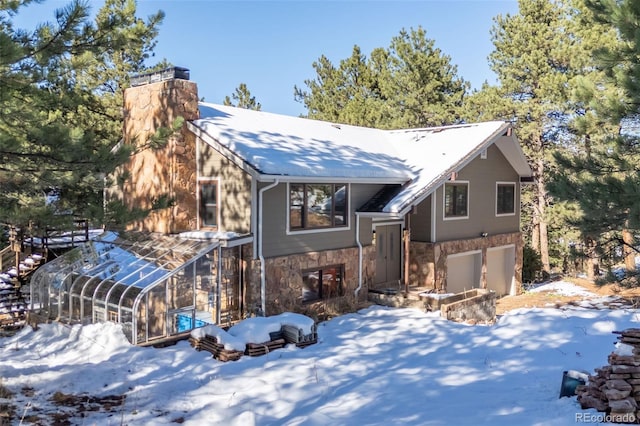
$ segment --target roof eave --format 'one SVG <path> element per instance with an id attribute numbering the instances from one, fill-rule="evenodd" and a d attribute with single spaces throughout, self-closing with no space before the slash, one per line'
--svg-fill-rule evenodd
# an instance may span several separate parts
<path id="1" fill-rule="evenodd" d="M 256 168 L 236 154 L 231 150 L 222 144 L 215 138 L 199 127 L 191 122 L 187 122 L 187 128 L 198 138 L 202 140 L 222 155 L 227 158 L 237 166 L 254 178 L 258 178 L 260 174 Z"/>
<path id="2" fill-rule="evenodd" d="M 387 211 L 387 213 L 400 215 L 404 216 L 411 211 L 412 207 L 420 203 L 430 195 L 451 176 L 452 173 L 458 171 L 467 165 L 482 151 L 495 143 L 520 177 L 526 177 L 531 176 L 532 172 L 521 148 L 515 137 L 512 133 L 512 127 L 510 123 L 505 122 L 500 127 L 475 148 L 453 165 L 433 180 L 420 191 L 400 206 L 397 211 Z M 508 135 L 509 139 L 502 139 L 502 137 Z M 506 141 L 512 141 L 510 145 L 506 145 Z M 514 147 L 510 151 L 506 148 L 510 146 Z"/>
<path id="3" fill-rule="evenodd" d="M 516 137 L 511 133 L 508 138 L 500 138 L 495 143 L 498 148 L 521 178 L 534 176 L 527 159 Z M 514 143 L 507 143 L 511 140 Z"/>
<path id="4" fill-rule="evenodd" d="M 357 216 L 369 218 L 394 219 L 402 219 L 404 216 L 404 214 L 400 214 L 391 212 L 360 212 L 356 211 L 355 213 Z"/>
<path id="5" fill-rule="evenodd" d="M 350 183 L 373 184 L 405 184 L 410 178 L 402 177 L 367 177 L 313 176 L 288 175 L 261 174 L 256 178 L 260 182 L 272 182 L 276 180 L 280 182 L 287 183 L 295 182 L 296 183 Z"/>

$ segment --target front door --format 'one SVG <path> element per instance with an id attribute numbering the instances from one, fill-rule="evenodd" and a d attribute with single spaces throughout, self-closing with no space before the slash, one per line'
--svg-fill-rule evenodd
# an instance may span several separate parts
<path id="1" fill-rule="evenodd" d="M 377 226 L 375 229 L 376 235 L 376 244 L 377 256 L 376 265 L 376 272 L 374 284 L 375 286 L 391 283 L 398 284 L 400 279 L 401 251 L 401 226 L 398 224 L 392 225 Z"/>

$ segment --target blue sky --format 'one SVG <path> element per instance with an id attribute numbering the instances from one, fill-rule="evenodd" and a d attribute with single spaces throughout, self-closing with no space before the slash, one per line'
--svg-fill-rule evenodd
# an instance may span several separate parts
<path id="1" fill-rule="evenodd" d="M 312 63 L 324 54 L 335 64 L 350 56 L 354 45 L 358 45 L 367 57 L 375 47 L 388 47 L 392 38 L 402 30 L 423 26 L 428 36 L 458 67 L 458 74 L 478 89 L 486 79 L 492 83 L 495 77 L 487 65 L 487 57 L 493 48 L 489 38 L 494 16 L 517 13 L 517 0 L 471 0 L 357 1 L 353 0 L 319 1 L 292 1 L 139 0 L 138 15 L 143 18 L 160 9 L 166 13 L 155 52 L 158 59 L 166 58 L 170 63 L 190 69 L 191 79 L 198 84 L 199 95 L 209 102 L 221 103 L 226 95 L 231 95 L 240 83 L 245 83 L 265 111 L 290 115 L 305 113 L 304 105 L 293 100 L 294 86 L 305 87 L 304 80 L 315 78 Z M 14 22 L 29 30 L 35 23 L 53 19 L 53 10 L 68 3 L 62 0 L 47 0 L 42 4 L 25 8 Z M 96 12 L 104 2 L 95 0 L 90 2 Z"/>

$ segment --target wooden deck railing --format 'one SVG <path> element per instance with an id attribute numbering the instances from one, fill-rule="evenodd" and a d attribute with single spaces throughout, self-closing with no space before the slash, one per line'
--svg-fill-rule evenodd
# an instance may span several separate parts
<path id="1" fill-rule="evenodd" d="M 11 246 L 8 246 L 1 250 L 0 251 L 0 271 L 2 271 L 9 265 L 13 265 L 15 262 L 15 253 L 11 250 Z"/>
<path id="2" fill-rule="evenodd" d="M 77 219 L 73 221 L 73 227 L 65 229 L 48 228 L 46 229 L 42 238 L 43 247 L 56 246 L 75 247 L 77 244 L 89 241 L 89 221 L 85 219 Z"/>

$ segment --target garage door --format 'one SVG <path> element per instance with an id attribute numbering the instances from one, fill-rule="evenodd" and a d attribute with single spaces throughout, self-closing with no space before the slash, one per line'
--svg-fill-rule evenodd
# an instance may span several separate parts
<path id="1" fill-rule="evenodd" d="M 494 291 L 499 295 L 513 295 L 516 293 L 515 282 L 515 246 L 502 246 L 504 247 L 491 248 L 487 250 L 487 288 Z"/>
<path id="2" fill-rule="evenodd" d="M 481 252 L 473 252 L 450 255 L 447 258 L 447 270 L 446 293 L 457 293 L 480 287 L 482 261 Z"/>

